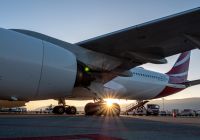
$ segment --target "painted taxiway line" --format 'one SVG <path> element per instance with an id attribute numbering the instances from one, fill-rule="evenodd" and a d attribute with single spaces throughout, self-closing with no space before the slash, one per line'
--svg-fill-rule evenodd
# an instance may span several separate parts
<path id="1" fill-rule="evenodd" d="M 56 136 L 40 137 L 31 137 L 15 138 L 0 138 L 0 140 L 77 140 L 82 139 L 97 140 L 124 140 L 124 139 L 113 137 L 108 136 L 99 134 L 82 134 L 80 135 L 72 135 L 60 136 Z"/>

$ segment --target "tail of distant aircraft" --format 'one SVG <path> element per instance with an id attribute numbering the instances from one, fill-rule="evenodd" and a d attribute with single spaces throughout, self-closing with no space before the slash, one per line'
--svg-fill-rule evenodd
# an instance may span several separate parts
<path id="1" fill-rule="evenodd" d="M 183 83 L 187 81 L 188 75 L 189 65 L 190 61 L 190 57 L 191 51 L 186 51 L 188 52 L 185 52 L 181 54 L 176 62 L 170 71 L 165 74 L 169 75 L 170 79 L 170 81 L 168 82 L 173 83 Z"/>

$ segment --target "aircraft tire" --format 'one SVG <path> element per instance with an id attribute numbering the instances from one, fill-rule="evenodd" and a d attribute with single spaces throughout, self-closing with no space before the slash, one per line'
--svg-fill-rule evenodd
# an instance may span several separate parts
<path id="1" fill-rule="evenodd" d="M 64 114 L 65 110 L 66 109 L 62 106 L 55 106 L 53 109 L 53 113 L 56 114 L 60 114 L 60 115 Z"/>
<path id="2" fill-rule="evenodd" d="M 119 116 L 121 111 L 119 104 L 115 103 L 113 103 L 113 108 L 114 112 L 113 110 L 114 116 Z"/>
<path id="3" fill-rule="evenodd" d="M 65 108 L 66 115 L 67 114 L 75 115 L 77 112 L 77 111 L 76 107 L 72 106 L 69 106 Z"/>
<path id="4" fill-rule="evenodd" d="M 100 104 L 96 103 L 88 103 L 87 105 L 86 103 L 85 109 L 84 107 L 85 113 L 86 116 L 90 116 L 99 114 L 98 111 L 99 113 Z"/>
<path id="5" fill-rule="evenodd" d="M 118 117 L 120 114 L 120 108 L 119 104 L 115 103 L 113 103 L 111 108 L 107 108 L 105 104 L 105 109 L 102 110 L 104 110 L 103 113 L 104 111 L 104 116 L 114 117 Z"/>

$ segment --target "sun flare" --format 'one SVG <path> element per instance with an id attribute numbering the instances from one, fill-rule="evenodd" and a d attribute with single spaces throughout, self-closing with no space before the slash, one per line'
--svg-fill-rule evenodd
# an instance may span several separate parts
<path id="1" fill-rule="evenodd" d="M 113 102 L 111 100 L 107 100 L 106 103 L 108 107 L 112 107 Z"/>
<path id="2" fill-rule="evenodd" d="M 107 106 L 108 107 L 112 107 L 114 103 L 116 103 L 120 104 L 120 101 L 117 99 L 116 99 L 109 98 L 105 99 Z"/>

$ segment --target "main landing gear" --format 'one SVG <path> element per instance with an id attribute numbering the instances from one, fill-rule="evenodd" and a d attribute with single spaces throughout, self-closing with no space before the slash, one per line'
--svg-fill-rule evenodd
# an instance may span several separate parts
<path id="1" fill-rule="evenodd" d="M 65 113 L 68 114 L 75 115 L 77 111 L 76 107 L 72 106 L 69 106 L 65 104 L 65 99 L 60 99 L 58 100 L 59 104 L 58 102 L 59 105 L 54 107 L 53 109 L 53 113 L 56 114 L 60 114 L 61 115 Z"/>
<path id="2" fill-rule="evenodd" d="M 84 111 L 85 109 L 85 114 L 86 116 L 90 116 L 94 115 L 99 116 L 103 115 L 106 116 L 119 116 L 120 114 L 120 108 L 119 104 L 115 103 L 111 104 L 105 103 L 107 102 L 101 99 L 100 99 L 97 101 L 94 100 L 94 103 L 90 103 L 86 104 L 85 108 Z"/>

